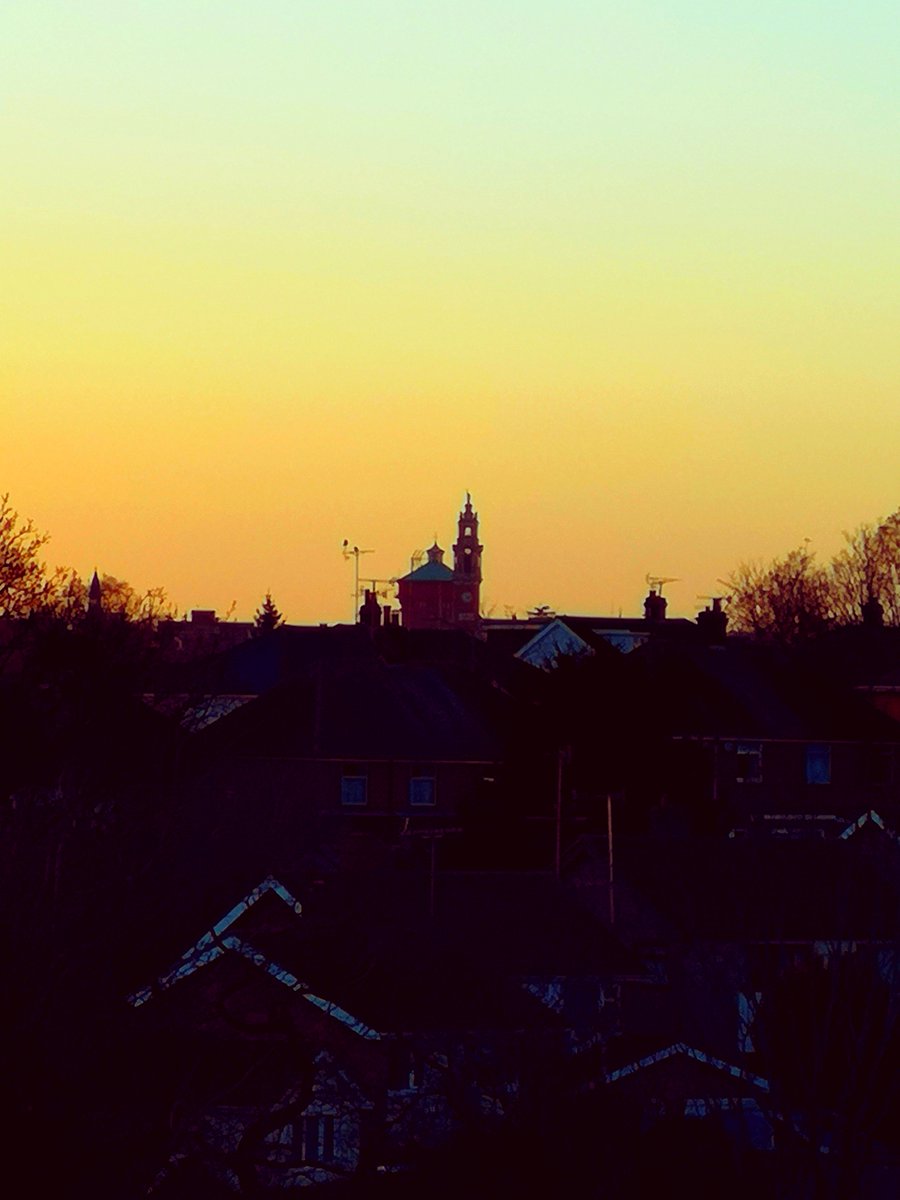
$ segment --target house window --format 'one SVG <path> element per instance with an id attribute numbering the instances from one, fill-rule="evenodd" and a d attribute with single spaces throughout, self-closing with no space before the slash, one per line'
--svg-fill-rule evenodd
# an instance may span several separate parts
<path id="1" fill-rule="evenodd" d="M 389 1073 L 388 1084 L 389 1090 L 398 1091 L 419 1090 L 424 1084 L 424 1062 L 422 1056 L 405 1042 L 396 1042 L 391 1045 L 388 1069 Z"/>
<path id="2" fill-rule="evenodd" d="M 762 743 L 737 743 L 736 748 L 736 781 L 740 783 L 762 783 Z"/>
<path id="3" fill-rule="evenodd" d="M 367 776 L 344 776 L 341 780 L 341 804 L 348 806 L 364 806 L 367 802 Z"/>
<path id="4" fill-rule="evenodd" d="M 829 784 L 831 780 L 831 749 L 829 745 L 809 745 L 806 749 L 805 776 L 807 784 Z"/>
<path id="5" fill-rule="evenodd" d="M 308 1163 L 319 1163 L 334 1161 L 334 1145 L 335 1119 L 333 1115 L 325 1114 L 304 1115 L 295 1127 L 295 1146 L 299 1141 L 301 1161 Z"/>
<path id="6" fill-rule="evenodd" d="M 412 777 L 409 782 L 409 802 L 411 806 L 434 806 L 436 801 L 435 794 L 436 790 L 434 777 L 430 776 Z"/>

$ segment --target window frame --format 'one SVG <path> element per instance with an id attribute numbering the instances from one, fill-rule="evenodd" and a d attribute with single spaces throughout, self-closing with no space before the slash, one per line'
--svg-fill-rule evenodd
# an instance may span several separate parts
<path id="1" fill-rule="evenodd" d="M 735 781 L 739 784 L 761 784 L 763 780 L 763 743 L 758 741 L 735 742 Z M 751 773 L 739 769 L 749 765 L 755 762 L 755 770 Z"/>
<path id="2" fill-rule="evenodd" d="M 365 807 L 368 803 L 368 774 L 341 775 L 341 789 L 340 798 L 342 807 L 355 808 Z M 362 799 L 351 799 L 349 796 L 351 784 L 362 785 Z"/>
<path id="3" fill-rule="evenodd" d="M 436 806 L 436 776 L 432 773 L 411 776 L 408 783 L 408 802 L 410 807 L 421 808 L 432 808 Z M 414 798 L 415 785 L 426 784 L 430 784 L 430 799 L 424 800 Z"/>
<path id="4" fill-rule="evenodd" d="M 299 1156 L 302 1163 L 312 1165 L 320 1165 L 335 1162 L 335 1136 L 336 1128 L 335 1113 L 302 1113 L 299 1122 Z"/>
<path id="5" fill-rule="evenodd" d="M 805 783 L 810 786 L 826 786 L 832 783 L 832 749 L 830 743 L 808 743 L 805 748 L 804 769 Z M 818 773 L 823 777 L 816 777 L 817 773 L 816 766 L 817 761 L 820 766 L 824 763 L 824 770 Z"/>
<path id="6" fill-rule="evenodd" d="M 426 1059 L 424 1054 L 417 1048 L 404 1041 L 397 1041 L 392 1044 L 389 1054 L 388 1071 L 388 1092 L 401 1093 L 421 1091 L 425 1085 L 425 1075 Z"/>

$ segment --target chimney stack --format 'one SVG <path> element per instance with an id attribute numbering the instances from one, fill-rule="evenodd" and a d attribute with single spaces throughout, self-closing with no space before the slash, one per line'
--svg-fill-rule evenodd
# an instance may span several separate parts
<path id="1" fill-rule="evenodd" d="M 381 621 L 381 609 L 376 594 L 370 589 L 365 589 L 363 603 L 359 609 L 360 623 L 368 628 L 373 630 L 379 628 Z"/>
<path id="2" fill-rule="evenodd" d="M 663 621 L 666 615 L 667 601 L 662 595 L 657 593 L 656 589 L 651 588 L 644 602 L 644 608 L 645 618 L 648 622 L 659 623 Z"/>
<path id="3" fill-rule="evenodd" d="M 712 609 L 708 606 L 698 614 L 696 621 L 697 626 L 705 643 L 711 645 L 724 645 L 726 640 L 727 626 L 727 614 L 722 610 L 722 597 L 712 597 Z"/>

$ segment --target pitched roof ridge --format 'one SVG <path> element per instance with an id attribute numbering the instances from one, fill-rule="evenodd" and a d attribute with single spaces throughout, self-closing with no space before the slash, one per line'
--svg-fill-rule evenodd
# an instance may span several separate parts
<path id="1" fill-rule="evenodd" d="M 235 953 L 261 969 L 268 975 L 362 1037 L 367 1040 L 380 1040 L 381 1034 L 342 1007 L 313 993 L 308 985 L 250 943 L 233 934 L 222 936 L 227 929 L 268 891 L 274 892 L 299 916 L 302 910 L 300 904 L 276 878 L 270 875 L 181 956 L 171 970 L 151 984 L 130 995 L 127 1001 L 138 1008 L 158 994 L 229 952 Z"/>
<path id="2" fill-rule="evenodd" d="M 156 991 L 165 989 L 219 956 L 223 953 L 222 935 L 268 892 L 272 892 L 297 915 L 302 915 L 302 905 L 293 895 L 274 875 L 269 874 L 216 922 L 180 956 L 168 971 L 158 978 L 153 985 L 140 989 L 128 997 L 130 1003 L 137 1007 L 146 1002 Z"/>
<path id="3" fill-rule="evenodd" d="M 839 835 L 839 840 L 847 840 L 870 822 L 883 832 L 889 838 L 894 841 L 898 841 L 898 835 L 896 831 L 887 826 L 884 820 L 875 809 L 870 809 L 860 814 L 854 821 L 853 819 Z"/>
<path id="4" fill-rule="evenodd" d="M 769 1082 L 764 1078 L 681 1041 L 672 1044 L 654 1053 L 633 1061 L 605 1075 L 605 1082 L 611 1083 L 648 1067 L 664 1061 L 678 1054 L 713 1067 L 743 1081 L 751 1084 L 764 1091 L 769 1091 Z"/>

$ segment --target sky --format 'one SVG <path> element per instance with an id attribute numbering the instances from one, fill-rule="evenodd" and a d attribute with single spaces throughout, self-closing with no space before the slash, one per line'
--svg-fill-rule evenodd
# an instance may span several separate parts
<path id="1" fill-rule="evenodd" d="M 435 537 L 448 548 L 467 489 L 481 516 L 484 609 L 496 616 L 546 603 L 561 612 L 639 613 L 648 575 L 669 576 L 670 613 L 691 616 L 739 561 L 772 558 L 808 539 L 822 557 L 839 548 L 842 532 L 900 506 L 900 103 L 900 10 L 895 2 L 588 0 L 328 0 L 5 0 L 0 13 L 0 491 L 51 536 L 48 561 L 166 589 L 176 604 L 250 616 L 267 590 L 292 622 L 350 620 L 354 567 L 340 554 L 343 538 L 365 549 L 361 574 L 392 579 Z"/>

